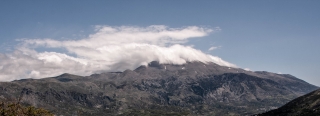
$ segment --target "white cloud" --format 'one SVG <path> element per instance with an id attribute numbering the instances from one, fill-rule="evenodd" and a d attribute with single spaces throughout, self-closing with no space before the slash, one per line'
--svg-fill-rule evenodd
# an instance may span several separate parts
<path id="1" fill-rule="evenodd" d="M 139 66 L 156 60 L 162 63 L 182 64 L 189 61 L 213 62 L 221 65 L 231 67 L 236 67 L 235 65 L 225 61 L 218 57 L 206 54 L 190 46 L 181 45 L 181 43 L 185 43 L 191 38 L 201 37 L 205 36 L 221 28 L 213 29 L 215 30 L 194 26 L 179 28 L 171 28 L 161 25 L 155 25 L 153 26 L 145 27 L 123 26 L 118 27 L 104 26 L 96 26 L 96 33 L 90 35 L 86 38 L 75 40 L 65 40 L 43 39 L 23 39 L 21 45 L 14 52 L 7 54 L 0 54 L 0 81 L 8 81 L 26 78 L 41 78 L 55 76 L 65 73 L 70 73 L 80 75 L 89 75 L 93 73 L 96 73 L 112 71 L 122 71 L 126 69 L 134 69 Z M 39 52 L 33 49 L 38 47 L 53 48 L 63 48 L 75 55 L 71 56 L 65 53 L 51 52 Z"/>
<path id="2" fill-rule="evenodd" d="M 39 39 L 25 40 L 26 44 L 39 45 L 50 47 L 80 47 L 95 48 L 107 45 L 116 45 L 130 43 L 144 43 L 156 45 L 163 46 L 170 44 L 185 43 L 188 39 L 196 37 L 202 37 L 207 35 L 214 30 L 193 26 L 182 28 L 169 28 L 165 26 L 159 25 L 154 25 L 145 28 L 139 27 L 135 27 L 123 26 L 119 27 L 101 26 L 96 26 L 96 33 L 88 36 L 88 38 L 79 40 L 61 41 L 54 40 L 50 39 Z"/>
<path id="3" fill-rule="evenodd" d="M 210 51 L 220 48 L 222 46 L 213 46 L 209 48 L 208 51 Z"/>
<path id="4" fill-rule="evenodd" d="M 252 71 L 252 70 L 248 68 L 244 68 L 244 70 L 248 71 Z"/>

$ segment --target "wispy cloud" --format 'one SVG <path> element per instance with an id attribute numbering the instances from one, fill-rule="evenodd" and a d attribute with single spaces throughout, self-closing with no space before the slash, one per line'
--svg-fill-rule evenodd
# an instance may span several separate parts
<path id="1" fill-rule="evenodd" d="M 208 51 L 212 51 L 221 47 L 222 46 L 213 46 L 209 48 Z"/>
<path id="2" fill-rule="evenodd" d="M 96 26 L 96 32 L 83 39 L 75 40 L 34 39 L 24 39 L 14 52 L 7 54 L 0 54 L 0 81 L 8 81 L 25 78 L 41 78 L 55 76 L 64 73 L 71 73 L 81 75 L 89 75 L 94 73 L 98 73 L 112 71 L 122 71 L 126 69 L 133 69 L 141 65 L 145 65 L 150 62 L 156 60 L 162 63 L 182 64 L 190 61 L 213 62 L 223 66 L 236 67 L 235 65 L 225 61 L 218 57 L 206 54 L 190 46 L 181 45 L 182 43 L 186 43 L 189 39 L 203 37 L 217 30 L 218 29 L 211 29 L 194 26 L 179 28 L 171 28 L 161 25 L 154 25 L 146 27 L 124 26 L 115 27 L 109 26 Z M 72 56 L 65 53 L 60 53 L 56 51 L 40 52 L 34 49 L 39 47 L 50 48 L 61 48 L 66 49 L 69 54 L 73 54 Z"/>
<path id="3" fill-rule="evenodd" d="M 243 70 L 250 71 L 252 70 L 248 68 L 244 68 L 245 69 Z"/>

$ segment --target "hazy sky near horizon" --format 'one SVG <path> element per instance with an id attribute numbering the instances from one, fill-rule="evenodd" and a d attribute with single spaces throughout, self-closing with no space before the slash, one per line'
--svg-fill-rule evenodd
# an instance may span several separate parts
<path id="1" fill-rule="evenodd" d="M 320 0 L 310 0 L 306 1 L 298 0 L 244 0 L 240 1 L 234 0 L 207 0 L 193 1 L 189 0 L 159 1 L 144 0 L 130 1 L 119 0 L 115 1 L 97 0 L 98 1 L 76 0 L 61 1 L 57 0 L 34 0 L 30 1 L 12 0 L 1 0 L 0 5 L 0 76 L 0 80 L 9 79 L 13 72 L 4 69 L 23 67 L 15 79 L 21 79 L 23 74 L 29 74 L 28 78 L 32 78 L 48 72 L 48 70 L 59 70 L 60 65 L 49 67 L 50 63 L 62 62 L 66 59 L 74 62 L 66 65 L 72 67 L 84 67 L 76 70 L 86 71 L 83 75 L 90 73 L 95 73 L 111 66 L 116 66 L 120 70 L 126 68 L 118 65 L 127 65 L 128 62 L 117 64 L 109 63 L 97 66 L 107 57 L 108 62 L 117 59 L 128 60 L 124 57 L 140 57 L 141 53 L 136 53 L 137 49 L 149 49 L 157 51 L 147 58 L 143 57 L 139 60 L 129 61 L 138 63 L 130 64 L 130 68 L 143 64 L 143 60 L 147 61 L 157 59 L 166 62 L 182 62 L 186 59 L 207 61 L 211 58 L 222 65 L 246 68 L 255 71 L 266 71 L 293 75 L 310 83 L 320 86 L 320 51 L 320 6 Z M 109 57 L 115 53 L 131 52 L 125 56 Z M 171 53 L 171 58 L 162 58 L 163 54 Z M 104 37 L 110 42 L 104 43 Z M 100 44 L 99 48 L 91 45 Z M 131 35 L 138 32 L 142 35 Z M 193 56 L 185 56 L 191 52 Z M 73 70 L 66 70 L 76 74 Z M 96 56 L 98 52 L 103 55 Z M 129 35 L 130 41 L 126 41 Z M 28 66 L 36 64 L 36 67 Z M 30 61 L 25 63 L 26 59 Z M 24 61 L 23 65 L 19 64 Z M 118 37 L 121 39 L 113 39 Z"/>

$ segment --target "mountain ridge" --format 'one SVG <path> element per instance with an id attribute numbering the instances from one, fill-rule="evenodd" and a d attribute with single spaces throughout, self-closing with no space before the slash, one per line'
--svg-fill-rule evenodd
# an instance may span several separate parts
<path id="1" fill-rule="evenodd" d="M 4 98 L 13 98 L 21 94 L 24 95 L 22 102 L 30 105 L 47 108 L 57 114 L 73 115 L 79 111 L 87 115 L 96 115 L 100 114 L 107 115 L 122 115 L 134 113 L 140 114 L 154 112 L 162 114 L 167 110 L 173 113 L 195 115 L 250 115 L 259 113 L 276 108 L 295 98 L 318 88 L 315 86 L 291 76 L 280 74 L 265 72 L 258 72 L 246 71 L 242 69 L 220 66 L 213 63 L 191 62 L 181 65 L 163 64 L 156 61 L 148 63 L 148 66 L 141 66 L 133 70 L 126 70 L 122 72 L 113 72 L 109 73 L 93 74 L 89 76 L 79 76 L 71 74 L 63 74 L 56 77 L 40 79 L 31 79 L 19 80 L 11 82 L 0 82 L 0 95 Z M 64 111 L 58 107 L 65 108 Z"/>
<path id="2" fill-rule="evenodd" d="M 316 90 L 311 92 L 305 95 L 299 97 L 291 101 L 284 105 L 279 108 L 266 112 L 267 113 L 258 114 L 258 116 L 275 116 L 273 115 L 280 116 L 313 116 L 320 115 L 320 89 L 318 89 Z"/>

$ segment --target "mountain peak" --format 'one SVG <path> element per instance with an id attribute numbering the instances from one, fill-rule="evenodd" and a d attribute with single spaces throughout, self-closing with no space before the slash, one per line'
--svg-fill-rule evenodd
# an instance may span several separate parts
<path id="1" fill-rule="evenodd" d="M 164 69 L 166 67 L 164 65 L 159 63 L 159 61 L 153 61 L 148 64 L 149 67 L 153 67 L 161 69 Z"/>

